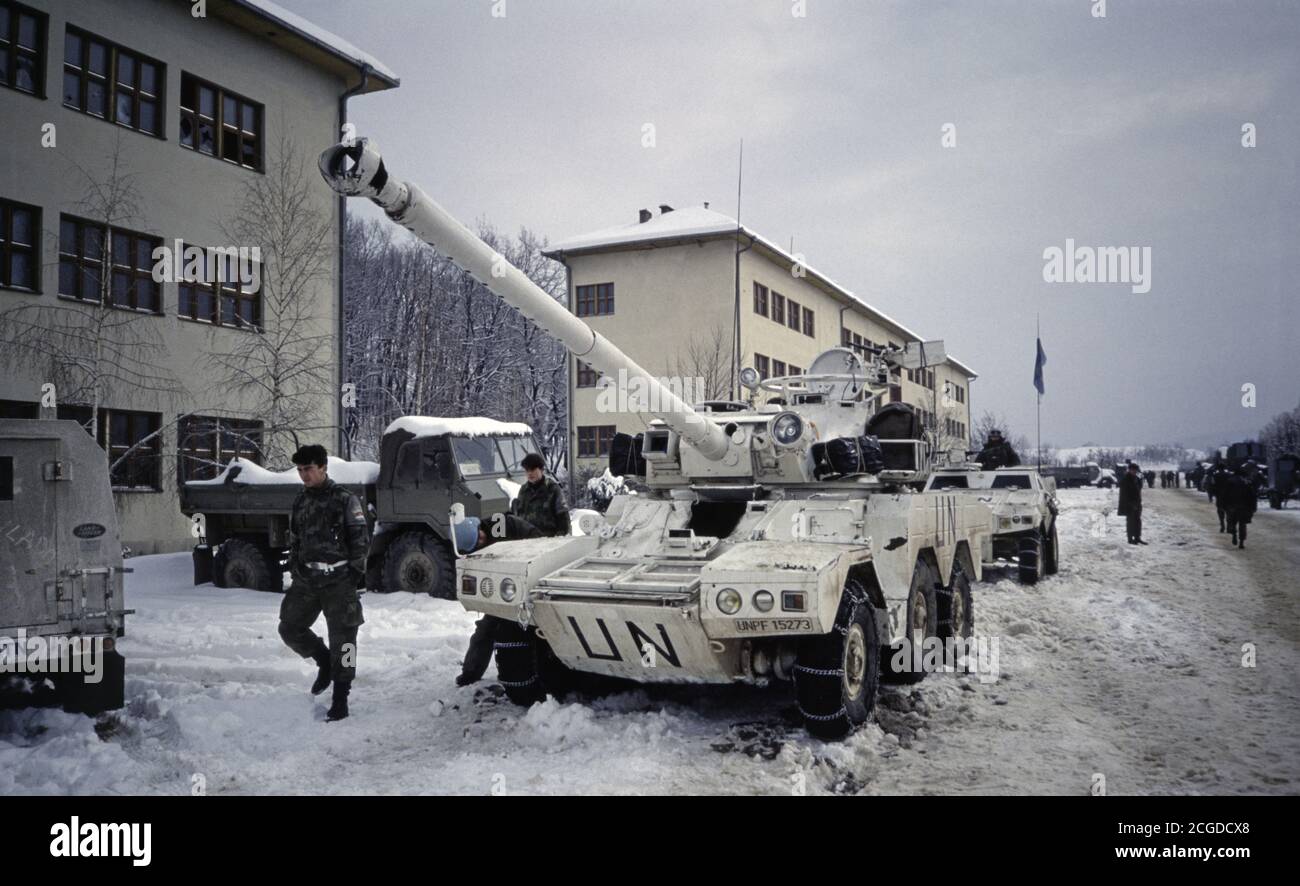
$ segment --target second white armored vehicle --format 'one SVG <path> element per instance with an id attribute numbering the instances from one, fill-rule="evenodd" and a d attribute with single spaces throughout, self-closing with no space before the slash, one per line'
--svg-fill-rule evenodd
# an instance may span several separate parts
<path id="1" fill-rule="evenodd" d="M 1059 510 L 1055 481 L 1052 477 L 1044 477 L 1033 467 L 1017 467 L 982 470 L 978 464 L 968 463 L 936 469 L 926 481 L 926 492 L 962 493 L 985 502 L 993 509 L 994 521 L 993 555 L 995 559 L 1016 562 L 1020 582 L 1032 584 L 1059 570 L 1059 545 L 1056 521 Z"/>
<path id="2" fill-rule="evenodd" d="M 900 403 L 876 410 L 888 387 L 890 365 L 917 368 L 942 358 L 942 347 L 860 352 L 836 348 L 819 357 L 804 376 L 747 381 L 761 403 L 710 404 L 708 411 L 696 410 L 528 279 L 416 187 L 390 177 L 373 145 L 360 140 L 326 150 L 319 165 L 328 183 L 342 194 L 369 198 L 570 349 L 580 360 L 609 377 L 635 380 L 656 408 L 644 411 L 649 424 L 628 461 L 644 468 L 645 495 L 618 495 L 588 536 L 501 541 L 458 560 L 458 596 L 465 608 L 504 619 L 497 641 L 498 675 L 513 700 L 527 704 L 562 690 L 578 672 L 645 682 L 720 684 L 790 681 L 807 730 L 823 737 L 840 737 L 870 716 L 881 672 L 947 637 L 968 638 L 974 629 L 971 587 L 991 553 L 991 510 L 967 494 L 915 492 L 929 472 L 932 444 L 914 412 Z M 900 679 L 919 679 L 923 673 L 905 664 Z"/>

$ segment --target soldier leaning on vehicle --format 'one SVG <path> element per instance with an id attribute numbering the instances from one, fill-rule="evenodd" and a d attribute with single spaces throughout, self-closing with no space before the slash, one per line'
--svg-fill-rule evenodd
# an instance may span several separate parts
<path id="1" fill-rule="evenodd" d="M 512 505 L 512 513 L 504 516 L 505 539 L 543 536 L 566 536 L 571 534 L 570 517 L 562 491 L 555 481 L 545 476 L 543 459 L 537 453 L 529 453 L 520 463 L 527 477 Z M 459 687 L 481 680 L 490 662 L 502 619 L 485 615 L 477 621 L 462 667 L 462 673 L 455 679 Z M 487 535 L 485 527 L 478 525 L 476 530 L 479 546 L 497 540 Z M 461 538 L 458 534 L 457 543 L 461 546 Z"/>
<path id="2" fill-rule="evenodd" d="M 312 658 L 318 666 L 318 675 L 310 690 L 315 696 L 333 684 L 332 704 L 327 713 L 327 722 L 348 717 L 348 696 L 356 671 L 357 633 L 364 620 L 357 589 L 364 575 L 369 535 L 363 508 L 357 497 L 327 476 L 327 453 L 321 445 L 310 445 L 299 448 L 292 458 L 305 487 L 294 501 L 290 522 L 288 565 L 294 580 L 281 605 L 279 633 L 286 645 L 304 658 Z M 326 619 L 329 641 L 328 646 L 311 628 L 322 612 Z"/>

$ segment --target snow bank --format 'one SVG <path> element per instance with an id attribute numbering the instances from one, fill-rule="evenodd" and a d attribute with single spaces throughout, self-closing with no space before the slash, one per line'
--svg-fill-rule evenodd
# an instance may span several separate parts
<path id="1" fill-rule="evenodd" d="M 496 482 L 498 486 L 509 498 L 512 503 L 518 496 L 521 487 L 520 483 L 509 480 L 505 478 L 498 478 Z"/>
<path id="2" fill-rule="evenodd" d="M 426 437 L 447 435 L 472 437 L 493 435 L 508 436 L 523 436 L 532 434 L 531 426 L 523 423 L 502 422 L 488 418 L 479 417 L 446 418 L 419 416 L 407 416 L 394 420 L 385 430 L 385 435 L 401 429 L 417 437 Z"/>
<path id="3" fill-rule="evenodd" d="M 188 481 L 188 486 L 217 486 L 225 483 L 232 469 L 238 467 L 240 471 L 234 482 L 250 485 L 273 485 L 302 484 L 295 468 L 279 472 L 271 471 L 244 458 L 236 458 L 229 463 L 219 476 L 210 480 Z M 378 482 L 379 464 L 368 461 L 347 461 L 330 455 L 327 467 L 328 476 L 337 483 L 348 485 L 363 485 Z"/>

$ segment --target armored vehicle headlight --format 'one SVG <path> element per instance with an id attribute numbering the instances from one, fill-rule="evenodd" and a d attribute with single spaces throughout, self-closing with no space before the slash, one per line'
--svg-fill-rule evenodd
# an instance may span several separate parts
<path id="1" fill-rule="evenodd" d="M 465 574 L 462 578 L 461 594 L 466 595 L 477 595 L 477 580 L 473 575 Z"/>
<path id="2" fill-rule="evenodd" d="M 512 579 L 506 578 L 501 581 L 500 588 L 500 597 L 505 602 L 511 602 L 515 599 L 516 593 L 516 586 Z"/>
<path id="3" fill-rule="evenodd" d="M 758 590 L 753 597 L 753 604 L 756 609 L 761 612 L 767 612 L 771 611 L 775 603 L 775 599 L 772 593 L 766 590 Z"/>
<path id="4" fill-rule="evenodd" d="M 718 593 L 717 600 L 717 604 L 720 611 L 728 615 L 732 615 L 738 612 L 742 605 L 742 597 L 735 589 L 725 588 Z"/>
<path id="5" fill-rule="evenodd" d="M 481 580 L 479 587 L 481 595 L 486 598 L 492 597 L 494 590 L 494 584 L 491 578 L 486 577 Z"/>
<path id="6" fill-rule="evenodd" d="M 785 412 L 777 416 L 773 421 L 771 426 L 773 439 L 778 446 L 791 446 L 798 442 L 803 435 L 804 423 L 801 417 L 795 413 Z"/>

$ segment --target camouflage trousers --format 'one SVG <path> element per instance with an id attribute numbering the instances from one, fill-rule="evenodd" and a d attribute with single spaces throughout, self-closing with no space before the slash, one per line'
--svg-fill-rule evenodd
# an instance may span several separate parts
<path id="1" fill-rule="evenodd" d="M 305 579 L 295 576 L 291 587 L 284 597 L 280 609 L 279 634 L 288 647 L 306 659 L 326 649 L 325 643 L 311 630 L 321 613 L 325 616 L 329 640 L 328 645 L 332 679 L 350 683 L 355 676 L 358 628 L 365 623 L 353 573 L 343 569 L 342 576 L 324 576 Z"/>

